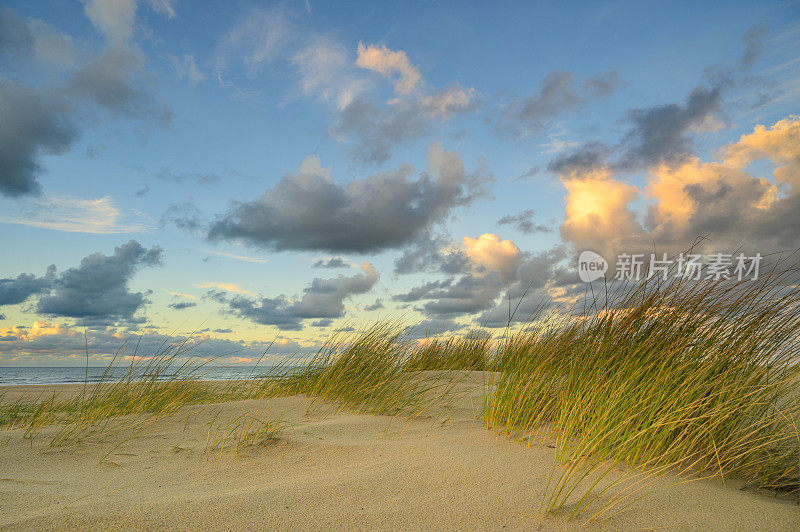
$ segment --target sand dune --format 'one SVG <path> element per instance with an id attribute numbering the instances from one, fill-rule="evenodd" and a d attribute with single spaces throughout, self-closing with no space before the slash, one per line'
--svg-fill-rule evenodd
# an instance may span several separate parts
<path id="1" fill-rule="evenodd" d="M 53 429 L 44 429 L 31 444 L 19 431 L 0 432 L 3 449 L 0 459 L 0 527 L 7 529 L 52 529 L 75 528 L 106 529 L 178 528 L 357 529 L 433 529 L 522 530 L 581 529 L 581 522 L 566 522 L 563 517 L 539 517 L 538 509 L 553 462 L 553 449 L 496 438 L 477 421 L 480 385 L 476 380 L 472 391 L 444 424 L 437 418 L 418 419 L 410 423 L 402 419 L 347 413 L 306 413 L 311 400 L 301 396 L 183 408 L 179 413 L 160 420 L 136 438 L 121 443 L 122 436 L 108 442 L 49 449 L 46 442 Z M 663 477 L 658 490 L 622 514 L 601 523 L 588 523 L 588 529 L 759 530 L 800 530 L 800 507 L 796 502 L 738 489 L 738 483 L 706 480 L 674 486 L 671 477 Z M 274 443 L 249 447 L 243 451 L 205 451 L 210 422 L 218 410 L 217 423 L 246 411 L 281 417 L 290 423 L 288 430 Z M 10 394 L 31 393 L 22 387 L 6 391 Z"/>

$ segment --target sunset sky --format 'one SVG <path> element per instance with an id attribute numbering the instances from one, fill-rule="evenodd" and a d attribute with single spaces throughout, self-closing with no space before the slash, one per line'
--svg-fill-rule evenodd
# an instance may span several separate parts
<path id="1" fill-rule="evenodd" d="M 704 252 L 770 253 L 800 246 L 800 2 L 395 2 L 189 2 L 185 0 L 41 1 L 0 4 L 0 226 L 4 244 L 0 259 L 0 366 L 82 365 L 86 341 L 94 364 L 102 365 L 126 339 L 140 337 L 145 350 L 172 334 L 204 340 L 195 353 L 247 364 L 264 351 L 279 356 L 312 348 L 333 332 L 391 316 L 418 325 L 412 333 L 465 331 L 469 326 L 506 327 L 509 303 L 528 291 L 514 319 L 524 320 L 542 299 L 566 301 L 585 290 L 574 269 L 578 252 L 593 249 L 612 263 L 618 253 L 683 251 L 702 235 Z"/>

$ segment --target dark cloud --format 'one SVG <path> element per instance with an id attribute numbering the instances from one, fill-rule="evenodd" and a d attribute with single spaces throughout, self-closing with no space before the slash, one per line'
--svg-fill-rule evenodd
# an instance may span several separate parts
<path id="1" fill-rule="evenodd" d="M 114 47 L 97 54 L 85 51 L 74 70 L 67 72 L 76 61 L 70 38 L 40 20 L 24 20 L 8 7 L 1 7 L 0 12 L 0 65 L 7 66 L 11 63 L 22 72 L 21 79 L 41 78 L 41 67 L 56 64 L 67 74 L 45 77 L 56 81 L 39 87 L 23 86 L 7 78 L 5 72 L 0 77 L 0 156 L 0 194 L 12 197 L 38 193 L 41 188 L 37 178 L 44 172 L 40 160 L 46 155 L 61 155 L 71 149 L 79 137 L 82 128 L 96 124 L 102 119 L 102 114 L 123 115 L 141 120 L 142 124 L 166 125 L 170 118 L 170 108 L 158 102 L 152 93 L 153 81 L 144 68 L 143 53 L 134 47 Z"/>
<path id="2" fill-rule="evenodd" d="M 325 268 L 332 269 L 343 268 L 347 269 L 353 267 L 341 257 L 332 257 L 326 260 L 322 259 L 318 260 L 314 263 L 313 267 L 318 268 Z"/>
<path id="3" fill-rule="evenodd" d="M 385 308 L 382 299 L 378 298 L 375 302 L 371 304 L 364 307 L 364 310 L 369 311 L 374 311 L 379 310 Z"/>
<path id="4" fill-rule="evenodd" d="M 520 181 L 528 179 L 537 175 L 540 171 L 540 167 L 538 166 L 534 166 L 516 178 L 516 180 Z"/>
<path id="5" fill-rule="evenodd" d="M 367 98 L 360 97 L 355 99 L 341 111 L 339 118 L 332 130 L 333 137 L 351 137 L 356 141 L 353 146 L 347 147 L 351 157 L 363 163 L 378 164 L 386 162 L 390 157 L 393 149 L 423 135 L 429 131 L 430 124 L 414 105 L 400 104 L 388 108 L 381 107 Z"/>
<path id="6" fill-rule="evenodd" d="M 286 176 L 259 199 L 251 202 L 238 203 L 224 215 L 211 224 L 207 237 L 211 240 L 231 239 L 278 250 L 314 250 L 338 252 L 372 252 L 399 247 L 412 241 L 436 223 L 445 219 L 455 207 L 467 204 L 483 192 L 480 175 L 466 173 L 458 153 L 445 151 L 439 144 L 432 144 L 428 153 L 429 170 L 413 180 L 411 168 L 405 165 L 396 170 L 353 181 L 343 186 L 333 182 L 328 171 L 320 166 L 317 158 L 308 158 L 301 166 L 299 173 Z"/>
<path id="7" fill-rule="evenodd" d="M 185 301 L 180 301 L 182 302 L 177 302 L 169 304 L 168 307 L 177 310 L 183 310 L 197 306 L 198 303 Z"/>
<path id="8" fill-rule="evenodd" d="M 461 330 L 466 327 L 450 319 L 427 319 L 417 324 L 410 326 L 405 330 L 411 339 L 420 339 L 432 337 L 449 332 L 453 332 Z"/>
<path id="9" fill-rule="evenodd" d="M 420 310 L 428 316 L 438 318 L 454 317 L 473 313 L 491 308 L 500 294 L 504 282 L 499 272 L 495 271 L 490 271 L 482 275 L 465 274 L 456 282 L 450 284 L 446 287 L 427 291 L 424 297 L 427 299 Z"/>
<path id="10" fill-rule="evenodd" d="M 50 288 L 55 278 L 56 270 L 54 264 L 47 268 L 47 273 L 42 277 L 24 273 L 19 275 L 15 278 L 6 278 L 0 279 L 0 306 L 19 304 L 24 302 L 32 296 L 47 292 Z"/>
<path id="11" fill-rule="evenodd" d="M 621 166 L 634 169 L 650 166 L 664 162 L 674 162 L 692 151 L 693 145 L 689 133 L 693 128 L 698 129 L 719 110 L 721 102 L 721 86 L 711 87 L 699 86 L 688 95 L 683 105 L 677 103 L 632 110 L 627 113 L 627 121 L 631 124 L 631 128 L 623 141 L 626 149 L 621 161 Z"/>
<path id="12" fill-rule="evenodd" d="M 104 323 L 120 321 L 131 322 L 135 321 L 134 315 L 145 303 L 144 293 L 130 291 L 129 283 L 134 274 L 139 268 L 160 265 L 162 250 L 158 245 L 148 250 L 132 239 L 126 244 L 115 248 L 113 256 L 96 253 L 82 259 L 80 266 L 66 270 L 55 278 L 51 286 L 51 291 L 39 298 L 36 307 L 37 312 L 51 316 L 77 318 L 83 323 Z"/>
<path id="13" fill-rule="evenodd" d="M 425 271 L 436 271 L 452 275 L 464 272 L 468 264 L 468 258 L 462 250 L 454 248 L 451 241 L 448 237 L 441 235 L 434 237 L 426 234 L 417 239 L 404 249 L 402 254 L 395 260 L 394 267 L 395 273 L 402 274 Z"/>
<path id="14" fill-rule="evenodd" d="M 182 230 L 193 233 L 201 233 L 205 228 L 206 224 L 202 212 L 190 201 L 179 204 L 171 204 L 161 216 L 159 223 L 162 228 L 169 223 Z M 142 195 L 148 191 L 150 187 L 146 187 L 145 191 Z"/>
<path id="15" fill-rule="evenodd" d="M 582 86 L 577 86 L 572 72 L 560 70 L 553 70 L 546 76 L 537 92 L 530 96 L 515 98 L 505 105 L 495 123 L 496 130 L 504 135 L 521 136 L 528 136 L 538 133 L 549 125 L 560 114 L 576 109 L 592 100 L 607 96 L 619 87 L 620 81 L 616 71 L 602 72 L 584 81 Z"/>
<path id="16" fill-rule="evenodd" d="M 0 61 L 15 58 L 28 53 L 34 45 L 34 39 L 32 33 L 24 19 L 18 16 L 14 10 L 6 6 L 0 6 Z"/>
<path id="17" fill-rule="evenodd" d="M 66 152 L 78 138 L 80 132 L 72 120 L 65 103 L 58 95 L 41 92 L 0 78 L 0 123 L 4 124 L 0 130 L 0 193 L 11 197 L 40 192 L 40 186 L 37 177 L 44 171 L 38 161 L 45 155 L 59 155 Z"/>
<path id="18" fill-rule="evenodd" d="M 520 231 L 526 234 L 531 234 L 543 232 L 550 232 L 554 229 L 549 226 L 541 224 L 537 224 L 532 221 L 535 214 L 534 210 L 528 209 L 521 212 L 515 215 L 506 215 L 499 219 L 497 223 L 499 225 L 511 225 Z"/>
<path id="19" fill-rule="evenodd" d="M 754 64 L 761 55 L 763 48 L 763 42 L 768 32 L 767 26 L 763 25 L 757 25 L 748 29 L 742 37 L 742 42 L 744 45 L 744 50 L 740 62 L 743 67 L 748 68 Z"/>
<path id="20" fill-rule="evenodd" d="M 108 49 L 74 71 L 70 85 L 70 89 L 76 98 L 89 101 L 114 115 L 124 115 L 142 119 L 147 122 L 151 121 L 163 125 L 169 124 L 171 120 L 171 110 L 169 106 L 159 104 L 150 91 L 151 82 L 144 69 L 144 58 L 142 52 L 133 47 L 114 47 Z"/>
<path id="21" fill-rule="evenodd" d="M 330 133 L 334 138 L 345 141 L 350 158 L 365 164 L 381 164 L 389 160 L 394 149 L 426 135 L 432 131 L 436 125 L 448 120 L 456 115 L 468 114 L 476 109 L 479 103 L 474 90 L 456 85 L 426 96 L 418 95 L 397 99 L 387 106 L 379 104 L 365 95 L 359 95 L 341 110 L 337 120 Z"/>
<path id="22" fill-rule="evenodd" d="M 328 320 L 344 316 L 345 311 L 344 301 L 351 296 L 369 292 L 378 280 L 378 276 L 371 264 L 365 263 L 363 273 L 348 277 L 340 275 L 334 278 L 327 279 L 315 278 L 305 290 L 303 296 L 296 300 L 291 300 L 282 295 L 274 298 L 252 298 L 240 295 L 236 295 L 230 299 L 222 293 L 214 291 L 209 292 L 208 297 L 226 305 L 230 313 L 263 325 L 273 325 L 282 330 L 302 330 L 303 319 Z"/>
<path id="23" fill-rule="evenodd" d="M 230 328 L 216 328 L 218 329 L 213 329 L 213 332 L 221 334 L 227 334 L 232 333 L 232 329 Z"/>
<path id="24" fill-rule="evenodd" d="M 5 320 L 6 320 L 6 315 L 0 313 L 0 321 Z"/>
<path id="25" fill-rule="evenodd" d="M 575 177 L 592 170 L 607 165 L 606 160 L 612 151 L 612 149 L 606 145 L 595 141 L 589 141 L 584 143 L 580 146 L 566 153 L 561 154 L 549 162 L 547 170 L 563 177 Z"/>
<path id="26" fill-rule="evenodd" d="M 525 323 L 545 304 L 551 303 L 553 299 L 549 289 L 553 288 L 563 290 L 562 296 L 569 298 L 585 288 L 584 284 L 578 281 L 577 270 L 569 267 L 567 260 L 569 256 L 568 249 L 565 245 L 560 245 L 550 250 L 527 256 L 516 272 L 516 279 L 506 290 L 498 305 L 481 314 L 477 321 L 484 327 L 506 327 L 511 319 L 511 323 Z"/>
<path id="27" fill-rule="evenodd" d="M 446 288 L 452 285 L 453 279 L 431 281 L 419 286 L 412 288 L 409 292 L 398 294 L 392 297 L 394 300 L 402 302 L 415 302 L 425 298 L 432 292 L 435 290 Z"/>

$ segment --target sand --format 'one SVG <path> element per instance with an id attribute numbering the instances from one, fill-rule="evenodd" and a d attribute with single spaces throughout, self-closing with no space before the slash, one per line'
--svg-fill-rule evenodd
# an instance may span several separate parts
<path id="1" fill-rule="evenodd" d="M 0 431 L 0 529 L 106 529 L 199 528 L 230 529 L 253 528 L 288 530 L 341 529 L 557 530 L 582 528 L 582 521 L 568 522 L 563 517 L 539 516 L 539 506 L 553 462 L 553 448 L 494 437 L 479 421 L 480 379 L 475 379 L 462 404 L 451 412 L 451 420 L 444 422 L 436 416 L 408 422 L 402 419 L 342 412 L 307 412 L 311 399 L 301 396 L 183 408 L 179 413 L 159 420 L 134 439 L 78 444 L 63 448 L 50 448 L 45 443 L 54 430 L 46 427 L 32 442 L 23 438 L 21 431 Z M 794 501 L 739 489 L 737 482 L 714 479 L 674 485 L 676 479 L 664 475 L 655 491 L 613 519 L 586 525 L 587 529 L 630 530 L 660 528 L 675 530 L 800 530 L 800 506 Z M 278 440 L 242 450 L 207 451 L 208 424 L 216 412 L 218 424 L 247 411 L 284 419 L 291 425 Z M 75 391 L 75 387 L 6 387 L 7 397 L 46 390 Z"/>

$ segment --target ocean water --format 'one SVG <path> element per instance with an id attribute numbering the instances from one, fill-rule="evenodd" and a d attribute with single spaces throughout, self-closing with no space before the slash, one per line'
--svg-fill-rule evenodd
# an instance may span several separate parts
<path id="1" fill-rule="evenodd" d="M 87 367 L 0 367 L 0 386 L 17 385 L 41 385 L 45 384 L 90 383 L 98 382 L 102 379 L 107 367 L 93 367 L 89 366 L 87 375 Z M 265 375 L 269 375 L 273 368 L 269 366 L 263 366 L 256 368 L 252 366 L 235 366 L 226 366 L 204 367 L 200 374 L 203 380 L 220 380 L 243 379 Z M 118 380 L 128 375 L 129 367 L 116 367 L 111 374 L 106 376 L 106 380 Z"/>

